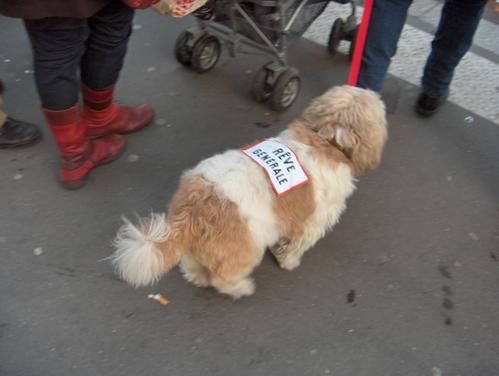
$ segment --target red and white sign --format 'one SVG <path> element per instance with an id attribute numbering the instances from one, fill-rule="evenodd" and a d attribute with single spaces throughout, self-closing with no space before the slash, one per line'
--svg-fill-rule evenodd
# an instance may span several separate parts
<path id="1" fill-rule="evenodd" d="M 276 193 L 280 195 L 307 183 L 309 178 L 294 152 L 288 147 L 277 140 L 278 139 L 271 138 L 240 150 L 259 165 L 264 168 Z"/>

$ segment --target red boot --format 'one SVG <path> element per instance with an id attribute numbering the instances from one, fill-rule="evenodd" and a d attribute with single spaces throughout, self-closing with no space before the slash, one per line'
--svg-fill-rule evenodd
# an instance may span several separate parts
<path id="1" fill-rule="evenodd" d="M 88 125 L 88 135 L 91 137 L 101 137 L 108 134 L 114 133 L 125 134 L 137 131 L 145 127 L 151 122 L 153 115 L 153 110 L 149 105 L 144 105 L 133 107 L 120 105 L 113 103 L 113 97 L 114 87 L 101 91 L 95 91 L 82 84 L 83 101 L 84 103 L 83 118 Z"/>
<path id="2" fill-rule="evenodd" d="M 74 107 L 60 111 L 43 110 L 51 131 L 60 150 L 62 158 L 62 162 L 59 175 L 59 179 L 64 188 L 69 189 L 80 189 L 85 183 L 86 179 L 93 168 L 112 161 L 118 157 L 125 147 L 125 139 L 119 135 L 110 135 L 97 140 L 89 140 L 87 134 L 87 128 L 85 124 L 81 119 L 80 109 L 75 105 Z"/>

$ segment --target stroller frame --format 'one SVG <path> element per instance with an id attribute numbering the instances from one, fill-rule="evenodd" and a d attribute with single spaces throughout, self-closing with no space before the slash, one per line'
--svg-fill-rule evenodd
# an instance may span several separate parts
<path id="1" fill-rule="evenodd" d="M 233 1 L 233 7 L 230 21 L 233 25 L 232 29 L 221 24 L 199 20 L 200 25 L 203 30 L 208 30 L 217 34 L 227 42 L 230 54 L 234 57 L 239 53 L 246 53 L 243 49 L 245 45 L 271 55 L 275 58 L 282 67 L 287 67 L 287 35 L 298 15 L 308 0 L 302 0 L 295 10 L 287 23 L 285 23 L 285 11 L 281 1 L 271 1 L 266 0 L 262 1 L 254 1 L 260 5 L 275 6 L 278 10 L 279 16 L 280 28 L 275 30 L 279 35 L 278 43 L 274 43 L 263 33 L 255 22 L 240 5 L 237 1 Z M 259 37 L 264 45 L 258 43 L 243 35 L 236 32 L 235 21 L 235 14 L 237 13 L 243 17 L 246 22 Z"/>
<path id="2" fill-rule="evenodd" d="M 264 65 L 257 74 L 253 87 L 253 96 L 257 102 L 264 102 L 270 99 L 272 108 L 277 111 L 282 111 L 290 107 L 298 95 L 301 85 L 298 69 L 289 66 L 287 54 L 288 44 L 288 38 L 299 15 L 310 0 L 301 0 L 291 13 L 287 12 L 283 1 L 275 0 L 245 0 L 244 3 L 249 3 L 261 7 L 267 7 L 275 9 L 274 15 L 275 27 L 268 28 L 275 37 L 271 39 L 241 5 L 239 0 L 217 0 L 217 6 L 223 6 L 228 17 L 224 22 L 218 22 L 213 14 L 198 18 L 198 26 L 189 28 L 180 35 L 175 46 L 176 57 L 179 62 L 199 73 L 207 72 L 215 66 L 221 53 L 221 40 L 231 56 L 235 57 L 239 54 L 246 54 L 259 55 L 271 57 L 272 61 Z M 344 0 L 340 2 L 352 4 L 352 13 L 346 22 L 342 22 L 343 32 L 348 40 L 349 33 L 344 30 L 354 30 L 356 25 L 354 0 Z M 252 37 L 246 35 L 237 31 L 242 19 L 249 26 Z M 317 3 L 325 2 L 318 0 Z"/>

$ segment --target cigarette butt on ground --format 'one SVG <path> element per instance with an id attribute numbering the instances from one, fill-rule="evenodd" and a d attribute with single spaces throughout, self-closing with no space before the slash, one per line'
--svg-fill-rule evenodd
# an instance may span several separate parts
<path id="1" fill-rule="evenodd" d="M 167 305 L 169 302 L 169 300 L 164 297 L 160 294 L 149 294 L 148 297 L 148 299 L 152 299 L 156 301 L 160 304 L 163 305 Z"/>

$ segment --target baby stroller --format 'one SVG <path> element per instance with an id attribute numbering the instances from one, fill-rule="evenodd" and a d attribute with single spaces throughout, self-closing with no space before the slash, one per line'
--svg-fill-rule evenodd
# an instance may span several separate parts
<path id="1" fill-rule="evenodd" d="M 231 56 L 235 57 L 239 53 L 250 53 L 259 52 L 273 59 L 259 70 L 255 78 L 252 91 L 256 102 L 270 101 L 272 108 L 277 111 L 284 111 L 292 105 L 300 91 L 301 83 L 298 70 L 288 64 L 287 53 L 288 40 L 300 37 L 312 23 L 325 9 L 330 1 L 320 0 L 247 0 L 243 1 L 233 0 L 212 0 L 194 14 L 198 17 L 199 27 L 189 29 L 180 34 L 175 45 L 175 56 L 179 63 L 199 73 L 205 73 L 212 69 L 217 63 L 221 53 L 221 40 L 226 45 Z M 345 20 L 338 18 L 333 24 L 329 38 L 328 49 L 331 54 L 335 53 L 341 40 L 351 41 L 350 54 L 352 56 L 357 30 L 354 0 L 335 0 L 334 2 L 344 4 L 350 3 L 352 8 L 350 16 Z"/>

